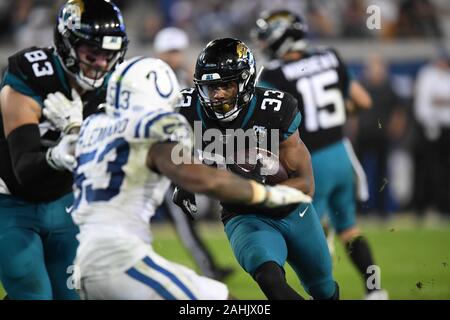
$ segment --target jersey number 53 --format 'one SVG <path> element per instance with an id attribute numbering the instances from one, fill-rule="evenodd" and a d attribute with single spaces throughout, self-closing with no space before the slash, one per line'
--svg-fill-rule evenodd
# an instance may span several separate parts
<path id="1" fill-rule="evenodd" d="M 87 203 L 98 201 L 108 201 L 119 193 L 125 174 L 122 167 L 127 163 L 130 149 L 129 145 L 125 139 L 121 138 L 117 138 L 110 143 L 102 150 L 95 150 L 91 152 L 82 154 L 78 158 L 78 167 L 76 171 L 75 182 L 77 189 L 81 191 L 76 196 L 74 204 L 77 208 L 83 197 Z M 108 175 L 108 179 L 91 179 L 89 173 L 93 174 L 97 171 L 102 172 L 106 169 Z"/>

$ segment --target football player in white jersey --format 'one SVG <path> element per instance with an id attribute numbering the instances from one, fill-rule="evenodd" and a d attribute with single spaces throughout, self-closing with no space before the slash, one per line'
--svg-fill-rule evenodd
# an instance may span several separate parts
<path id="1" fill-rule="evenodd" d="M 105 112 L 92 115 L 85 120 L 80 130 L 75 150 L 76 165 L 75 172 L 76 199 L 74 204 L 73 219 L 80 228 L 78 239 L 80 243 L 75 260 L 81 280 L 81 296 L 85 299 L 227 299 L 228 290 L 225 284 L 199 275 L 184 266 L 171 262 L 154 252 L 151 245 L 152 239 L 149 223 L 156 209 L 161 203 L 171 180 L 189 192 L 203 193 L 225 202 L 254 204 L 272 207 L 311 201 L 310 197 L 295 189 L 285 186 L 264 186 L 252 180 L 246 180 L 224 170 L 219 170 L 189 161 L 177 162 L 172 154 L 184 154 L 190 161 L 192 141 L 191 129 L 185 118 L 173 109 L 180 99 L 179 85 L 171 68 L 161 60 L 142 57 L 138 57 L 123 62 L 112 75 L 109 81 Z M 64 126 L 65 112 L 55 99 L 46 103 L 53 118 L 55 125 Z M 61 157 L 70 158 L 68 151 L 61 148 Z M 76 138 L 67 136 L 63 139 L 72 140 Z"/>

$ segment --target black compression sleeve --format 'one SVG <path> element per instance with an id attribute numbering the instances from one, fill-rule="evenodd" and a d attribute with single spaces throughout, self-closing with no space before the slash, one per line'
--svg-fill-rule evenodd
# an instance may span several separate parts
<path id="1" fill-rule="evenodd" d="M 20 184 L 24 186 L 31 184 L 35 185 L 39 180 L 43 179 L 54 171 L 48 164 L 40 142 L 40 134 L 38 125 L 34 124 L 26 124 L 15 129 L 8 135 L 7 139 L 11 157 L 14 173 Z"/>

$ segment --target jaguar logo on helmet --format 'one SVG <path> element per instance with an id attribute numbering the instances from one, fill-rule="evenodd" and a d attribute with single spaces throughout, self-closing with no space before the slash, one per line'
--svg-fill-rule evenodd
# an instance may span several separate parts
<path id="1" fill-rule="evenodd" d="M 236 50 L 239 58 L 243 58 L 247 56 L 247 51 L 248 53 L 247 47 L 242 43 L 238 43 L 236 47 Z"/>
<path id="2" fill-rule="evenodd" d="M 61 33 L 66 29 L 71 30 L 79 30 L 81 27 L 81 16 L 84 11 L 84 2 L 81 0 L 74 0 L 68 2 L 67 6 L 61 11 L 61 14 L 58 20 L 58 28 Z"/>

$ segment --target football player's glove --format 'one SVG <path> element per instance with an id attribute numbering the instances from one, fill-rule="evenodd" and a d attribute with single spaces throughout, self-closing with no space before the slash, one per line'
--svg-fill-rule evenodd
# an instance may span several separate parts
<path id="1" fill-rule="evenodd" d="M 266 190 L 266 197 L 262 204 L 269 208 L 273 208 L 298 203 L 312 203 L 312 198 L 301 191 L 297 189 L 288 186 L 282 185 L 276 185 L 274 186 L 265 186 Z"/>
<path id="2" fill-rule="evenodd" d="M 69 133 L 74 128 L 81 127 L 83 116 L 83 106 L 82 101 L 75 89 L 72 89 L 72 101 L 66 98 L 64 94 L 60 92 L 52 93 L 48 94 L 46 99 L 44 101 L 45 108 L 43 110 L 44 115 L 57 129 L 65 133 Z"/>
<path id="3" fill-rule="evenodd" d="M 172 199 L 175 204 L 180 207 L 185 214 L 192 220 L 194 220 L 197 216 L 197 207 L 196 203 L 195 196 L 194 194 L 183 189 L 177 186 L 174 191 Z"/>
<path id="4" fill-rule="evenodd" d="M 312 202 L 312 198 L 301 191 L 297 189 L 284 185 L 277 185 L 273 186 L 263 185 L 255 181 L 251 181 L 253 193 L 251 204 L 262 205 L 263 207 L 270 208 L 282 207 L 287 206 L 292 204 L 303 203 L 308 203 Z"/>
<path id="5" fill-rule="evenodd" d="M 59 171 L 66 170 L 73 171 L 77 164 L 76 159 L 74 155 L 76 142 L 79 135 L 73 134 L 68 135 L 64 135 L 56 146 L 48 149 L 46 153 L 46 159 L 49 165 L 54 169 Z"/>

